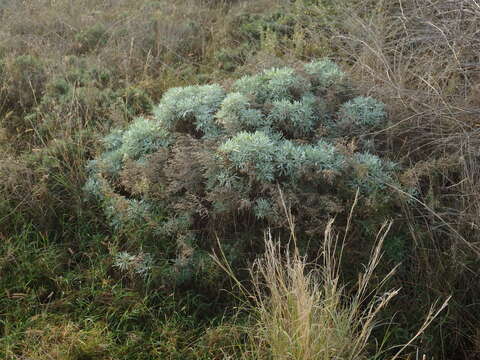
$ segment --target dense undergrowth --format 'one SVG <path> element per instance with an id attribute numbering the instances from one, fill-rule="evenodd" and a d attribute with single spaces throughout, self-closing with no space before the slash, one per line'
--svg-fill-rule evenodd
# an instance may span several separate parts
<path id="1" fill-rule="evenodd" d="M 401 265 L 386 285 L 402 289 L 378 315 L 385 326 L 374 327 L 362 357 L 391 359 L 397 351 L 389 347 L 410 341 L 434 302 L 452 295 L 449 305 L 415 341 L 409 358 L 471 359 L 480 354 L 479 279 L 480 272 L 478 167 L 480 95 L 478 84 L 480 7 L 474 0 L 332 1 L 326 0 L 194 1 L 0 0 L 0 358 L 10 359 L 196 359 L 248 358 L 249 332 L 263 328 L 252 323 L 247 311 L 235 311 L 241 291 L 210 255 L 221 250 L 239 282 L 248 285 L 248 268 L 264 250 L 263 233 L 266 228 L 286 246 L 291 236 L 291 217 L 285 215 L 285 203 L 295 220 L 296 244 L 310 263 L 322 252 L 324 231 L 333 216 L 345 241 L 340 272 L 348 295 L 368 261 L 377 232 L 387 218 L 393 222 L 383 244 L 385 254 L 369 284 L 373 290 L 397 263 Z M 254 358 L 276 356 L 268 342 L 259 342 Z M 347 234 L 349 213 L 358 188 L 358 203 Z M 376 342 L 386 351 L 376 354 Z"/>

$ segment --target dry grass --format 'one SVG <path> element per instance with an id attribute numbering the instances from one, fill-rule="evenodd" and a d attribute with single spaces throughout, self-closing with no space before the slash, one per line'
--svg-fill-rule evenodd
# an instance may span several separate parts
<path id="1" fill-rule="evenodd" d="M 425 181 L 437 181 L 441 184 L 432 184 L 434 201 L 442 205 L 435 210 L 452 225 L 462 227 L 466 225 L 478 230 L 480 215 L 479 201 L 480 195 L 478 182 L 480 165 L 476 156 L 479 143 L 478 116 L 480 112 L 479 94 L 480 66 L 478 55 L 480 48 L 480 4 L 474 0 L 450 1 L 425 0 L 421 1 L 406 0 L 402 1 L 360 1 L 357 6 L 340 7 L 345 17 L 331 24 L 332 42 L 341 57 L 349 63 L 353 75 L 363 86 L 365 92 L 373 94 L 387 103 L 391 113 L 392 124 L 388 130 L 382 130 L 388 137 L 390 154 L 396 153 L 406 162 L 418 162 L 417 172 L 409 174 L 423 187 Z M 434 180 L 435 172 L 440 173 Z"/>
<path id="2" fill-rule="evenodd" d="M 19 348 L 6 349 L 5 353 L 8 359 L 16 360 L 25 359 L 48 360 L 69 360 L 92 359 L 112 359 L 108 354 L 109 347 L 113 346 L 111 337 L 105 328 L 97 325 L 83 328 L 67 320 L 53 319 L 45 319 L 41 318 L 32 321 L 35 325 L 25 331 L 25 335 L 28 340 Z M 17 355 L 20 351 L 22 355 Z"/>
<path id="3" fill-rule="evenodd" d="M 287 212 L 291 233 L 291 250 L 283 250 L 279 242 L 274 241 L 270 232 L 265 233 L 265 253 L 255 261 L 250 270 L 253 288 L 249 289 L 240 282 L 226 260 L 224 254 L 220 257 L 214 256 L 215 261 L 223 268 L 236 283 L 249 303 L 246 310 L 252 315 L 253 321 L 251 327 L 246 329 L 248 339 L 242 353 L 242 359 L 272 359 L 310 360 L 351 359 L 349 360 L 374 359 L 389 353 L 389 359 L 394 360 L 400 357 L 428 327 L 447 306 L 449 298 L 441 305 L 433 304 L 418 330 L 406 344 L 384 349 L 382 339 L 374 339 L 371 334 L 378 326 L 390 320 L 380 318 L 382 311 L 401 290 L 382 291 L 382 288 L 396 272 L 396 267 L 380 280 L 375 280 L 377 285 L 372 288 L 375 271 L 382 259 L 382 247 L 392 223 L 384 223 L 378 233 L 368 261 L 363 272 L 359 274 L 355 290 L 351 293 L 341 284 L 340 273 L 345 236 L 342 241 L 333 229 L 333 219 L 327 225 L 323 242 L 322 262 L 310 263 L 299 253 L 292 214 Z M 347 231 L 352 219 L 353 207 L 348 220 Z"/>
<path id="4" fill-rule="evenodd" d="M 360 279 L 358 291 L 352 299 L 346 300 L 344 290 L 339 283 L 338 270 L 332 249 L 327 249 L 334 243 L 330 226 L 326 232 L 326 248 L 325 265 L 315 271 L 308 270 L 308 265 L 297 252 L 283 254 L 279 247 L 268 234 L 266 241 L 266 253 L 263 259 L 257 261 L 253 270 L 256 308 L 258 323 L 251 340 L 253 349 L 254 358 L 264 358 L 266 352 L 276 359 L 330 359 L 334 358 L 353 359 L 361 359 L 366 357 L 366 348 L 369 343 L 371 333 L 376 324 L 376 315 L 397 294 L 397 290 L 384 293 L 369 304 L 363 309 L 368 282 L 372 273 L 369 271 Z M 368 269 L 373 270 L 378 263 L 376 257 Z"/>

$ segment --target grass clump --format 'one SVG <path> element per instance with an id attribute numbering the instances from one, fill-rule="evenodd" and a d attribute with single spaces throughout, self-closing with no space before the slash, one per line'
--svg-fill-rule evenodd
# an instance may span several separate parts
<path id="1" fill-rule="evenodd" d="M 265 253 L 256 259 L 250 268 L 251 287 L 239 280 L 220 249 L 220 256 L 214 256 L 215 261 L 232 279 L 238 286 L 245 300 L 245 310 L 249 319 L 246 325 L 240 327 L 247 335 L 246 343 L 238 344 L 241 350 L 241 359 L 296 359 L 300 360 L 337 359 L 367 359 L 383 357 L 396 360 L 415 339 L 419 337 L 437 316 L 444 310 L 448 303 L 448 299 L 440 306 L 436 308 L 432 307 L 425 320 L 416 334 L 404 344 L 387 349 L 383 348 L 383 340 L 377 339 L 377 348 L 371 346 L 375 331 L 381 324 L 383 309 L 387 307 L 398 294 L 400 290 L 383 291 L 382 288 L 396 272 L 396 266 L 384 277 L 374 282 L 375 272 L 381 262 L 383 244 L 393 223 L 384 223 L 377 235 L 367 263 L 352 292 L 348 292 L 341 279 L 341 265 L 344 247 L 333 229 L 333 220 L 329 222 L 325 230 L 321 254 L 315 263 L 309 263 L 305 256 L 301 256 L 297 244 L 294 219 L 287 210 L 287 218 L 291 231 L 291 242 L 284 249 L 279 242 L 273 240 L 271 232 L 265 233 Z M 350 225 L 353 207 L 348 221 Z"/>
<path id="2" fill-rule="evenodd" d="M 279 248 L 270 237 L 267 241 L 266 252 L 263 259 L 257 261 L 253 270 L 255 289 L 255 316 L 257 320 L 256 327 L 252 332 L 249 358 L 262 359 L 272 357 L 278 359 L 330 359 L 334 358 L 353 359 L 367 358 L 367 349 L 373 329 L 378 325 L 376 315 L 396 295 L 397 291 L 387 292 L 381 295 L 377 294 L 382 300 L 377 303 L 373 302 L 367 303 L 366 294 L 362 294 L 369 280 L 366 276 L 362 279 L 357 294 L 347 298 L 342 289 L 335 268 L 335 263 L 327 265 L 315 270 L 307 270 L 307 264 L 298 253 L 282 255 Z M 378 263 L 374 258 L 368 270 L 373 270 Z M 328 242 L 325 246 L 333 246 Z M 325 261 L 335 261 L 331 258 Z"/>

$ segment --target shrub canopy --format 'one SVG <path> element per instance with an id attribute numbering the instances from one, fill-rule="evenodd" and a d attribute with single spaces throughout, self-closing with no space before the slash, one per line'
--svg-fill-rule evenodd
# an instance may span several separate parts
<path id="1" fill-rule="evenodd" d="M 355 139 L 385 126 L 387 121 L 384 104 L 370 97 L 349 98 L 344 74 L 337 65 L 327 59 L 307 63 L 300 69 L 286 67 L 266 70 L 257 75 L 241 77 L 228 91 L 219 85 L 200 85 L 169 89 L 155 108 L 153 118 L 137 118 L 125 129 L 114 130 L 104 140 L 104 150 L 90 165 L 90 178 L 85 189 L 101 203 L 110 222 L 117 229 L 126 228 L 133 223 L 148 225 L 156 233 L 180 240 L 180 248 L 201 247 L 200 239 L 208 239 L 211 232 L 228 234 L 250 230 L 257 225 L 284 226 L 282 200 L 278 192 L 279 187 L 305 233 L 318 233 L 327 217 L 343 212 L 358 189 L 364 201 L 365 214 L 393 206 L 395 200 L 387 185 L 401 186 L 396 181 L 397 165 L 370 152 L 359 141 L 356 148 L 345 144 L 355 144 Z"/>

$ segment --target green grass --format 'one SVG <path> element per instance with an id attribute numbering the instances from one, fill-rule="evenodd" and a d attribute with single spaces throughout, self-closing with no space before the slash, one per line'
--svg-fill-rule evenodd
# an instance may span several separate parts
<path id="1" fill-rule="evenodd" d="M 154 288 L 149 281 L 141 278 L 131 278 L 125 273 L 119 273 L 113 266 L 113 258 L 110 249 L 116 242 L 100 235 L 76 239 L 70 243 L 60 243 L 26 227 L 21 233 L 14 237 L 3 237 L 0 258 L 0 286 L 2 293 L 0 304 L 0 356 L 5 359 L 18 359 L 25 357 L 40 359 L 124 359 L 199 358 L 191 348 L 206 326 L 214 320 L 215 314 L 208 320 L 201 312 L 206 306 L 197 295 L 186 292 L 178 295 L 169 288 Z"/>

